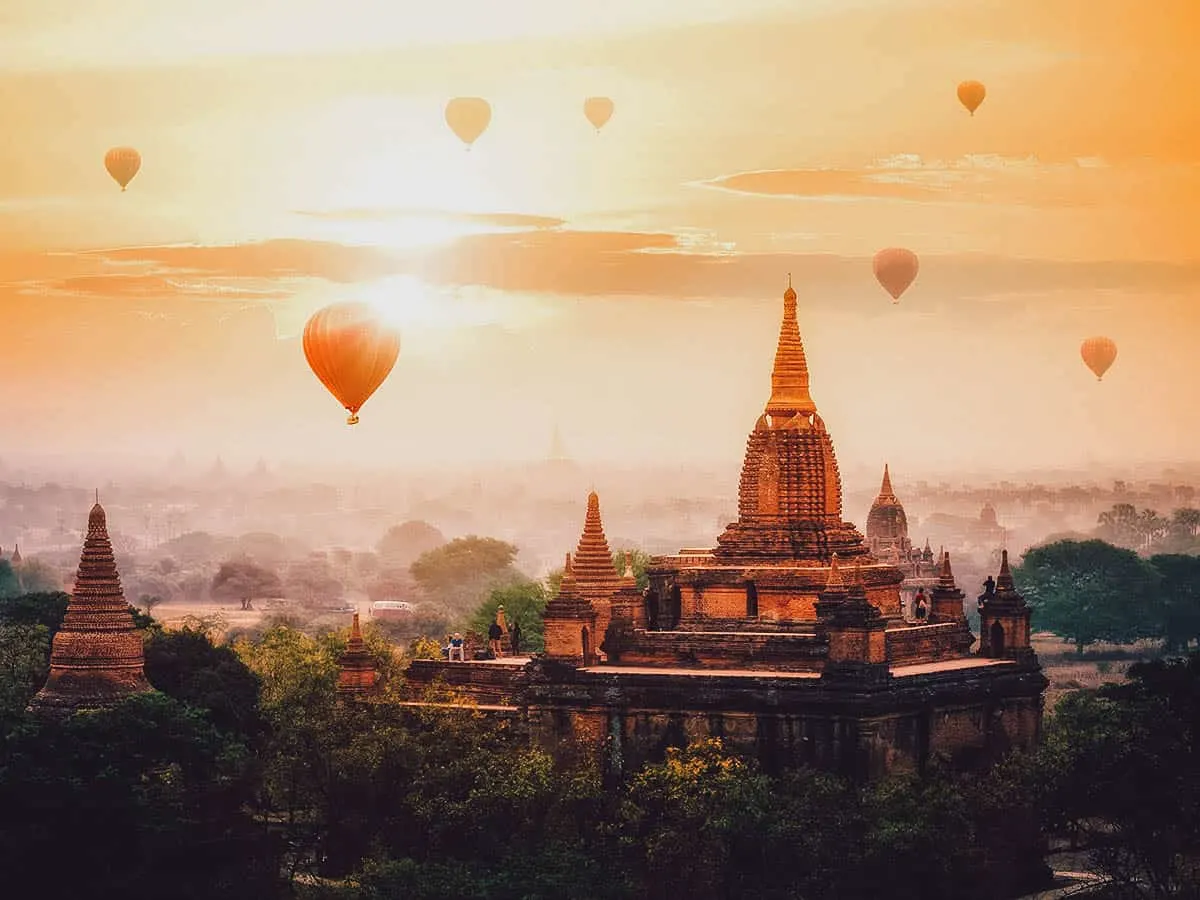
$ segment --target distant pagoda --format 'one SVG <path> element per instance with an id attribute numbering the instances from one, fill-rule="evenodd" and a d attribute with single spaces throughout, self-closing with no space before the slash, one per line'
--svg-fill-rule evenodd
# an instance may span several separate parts
<path id="1" fill-rule="evenodd" d="M 31 701 L 29 711 L 46 716 L 67 716 L 77 711 L 112 707 L 131 695 L 153 691 L 145 675 L 142 637 L 136 629 L 130 608 L 124 596 L 106 524 L 105 512 L 98 501 L 90 511 L 87 530 L 74 587 L 61 628 L 54 636 L 49 677 L 44 686 Z"/>
<path id="2" fill-rule="evenodd" d="M 344 697 L 358 697 L 369 693 L 374 687 L 378 679 L 378 675 L 373 657 L 366 648 L 361 632 L 359 615 L 356 611 L 353 616 L 350 635 L 345 652 L 339 658 L 339 672 L 337 688 L 338 695 Z"/>

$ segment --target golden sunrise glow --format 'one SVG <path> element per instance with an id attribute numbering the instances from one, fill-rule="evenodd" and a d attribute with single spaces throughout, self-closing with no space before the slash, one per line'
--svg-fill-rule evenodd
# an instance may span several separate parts
<path id="1" fill-rule="evenodd" d="M 746 431 L 762 406 L 786 273 L 793 273 L 816 399 L 847 465 L 919 468 L 1194 457 L 1200 422 L 1187 414 L 1200 366 L 1193 344 L 1200 322 L 1200 232 L 1191 223 L 1200 200 L 1200 66 L 1192 46 L 1200 16 L 1192 0 L 828 0 L 617 0 L 601 5 L 450 0 L 435 5 L 367 0 L 187 4 L 14 2 L 0 34 L 0 109 L 9 139 L 0 146 L 0 415 L 19 421 L 28 447 L 55 447 L 93 425 L 100 443 L 172 449 L 178 440 L 229 454 L 343 453 L 320 436 L 341 421 L 299 353 L 298 335 L 314 309 L 336 300 L 365 300 L 403 334 L 400 362 L 366 408 L 353 453 L 384 461 L 443 459 L 467 447 L 511 459 L 543 455 L 552 419 L 580 458 L 737 461 Z M 882 247 L 905 247 L 920 256 L 920 273 L 896 305 L 874 279 L 871 260 Z M 493 119 L 469 151 L 445 124 L 445 103 L 454 96 L 487 97 Z M 1078 356 L 1089 335 L 1111 336 L 1120 353 L 1099 387 Z M 128 144 L 139 150 L 143 166 L 123 194 L 103 168 L 105 151 Z M 611 96 L 616 111 L 598 135 L 582 111 L 585 97 Z M 988 90 L 974 117 L 957 100 L 956 85 L 974 78 Z M 86 382 L 109 398 L 103 411 L 78 386 Z"/>

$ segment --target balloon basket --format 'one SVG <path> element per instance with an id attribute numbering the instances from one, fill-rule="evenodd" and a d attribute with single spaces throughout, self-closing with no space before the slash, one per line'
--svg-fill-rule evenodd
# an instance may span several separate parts
<path id="1" fill-rule="evenodd" d="M 359 423 L 359 417 L 353 413 L 348 416 L 347 421 L 347 425 L 355 425 Z"/>

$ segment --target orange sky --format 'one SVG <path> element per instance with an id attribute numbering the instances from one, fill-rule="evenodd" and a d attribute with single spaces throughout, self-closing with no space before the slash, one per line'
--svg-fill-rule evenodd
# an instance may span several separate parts
<path id="1" fill-rule="evenodd" d="M 1200 421 L 1191 414 L 1200 280 L 1200 62 L 1193 47 L 1200 16 L 1194 0 L 613 0 L 598 5 L 545 0 L 174 2 L 6 0 L 0 31 L 0 454 L 98 449 L 205 456 L 413 461 L 535 457 L 545 453 L 553 420 L 579 459 L 730 461 L 733 480 L 746 434 L 764 403 L 786 272 L 793 272 L 817 400 L 843 463 L 917 471 L 1195 457 Z M 387 307 L 404 328 L 401 360 L 354 430 L 306 367 L 296 337 L 308 314 L 329 299 L 365 299 Z M 872 279 L 870 256 L 894 244 L 921 254 L 921 275 L 897 306 Z M 493 124 L 468 154 L 443 124 L 443 103 L 459 93 L 489 98 Z M 1078 359 L 1081 339 L 1107 333 L 1121 348 L 1117 363 L 1099 386 Z M 123 195 L 103 171 L 104 151 L 121 143 L 140 149 L 144 167 Z M 613 96 L 617 113 L 598 137 L 580 107 L 591 93 Z M 973 119 L 956 103 L 955 84 L 969 77 L 986 82 L 989 96 Z"/>

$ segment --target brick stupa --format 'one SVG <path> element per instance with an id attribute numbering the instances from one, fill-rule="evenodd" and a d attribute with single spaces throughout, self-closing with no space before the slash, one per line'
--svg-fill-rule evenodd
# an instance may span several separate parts
<path id="1" fill-rule="evenodd" d="M 378 678 L 373 658 L 366 648 L 361 631 L 359 615 L 356 611 L 353 616 L 350 635 L 345 652 L 339 657 L 339 672 L 337 690 L 338 696 L 349 697 L 365 695 L 373 689 Z"/>
<path id="2" fill-rule="evenodd" d="M 63 622 L 53 641 L 50 672 L 45 684 L 32 700 L 29 708 L 31 712 L 51 716 L 67 716 L 77 711 L 112 707 L 129 696 L 154 690 L 145 677 L 142 637 L 135 627 L 130 607 L 124 596 L 107 528 L 104 508 L 97 502 L 90 511 L 87 532 L 73 590 Z"/>

